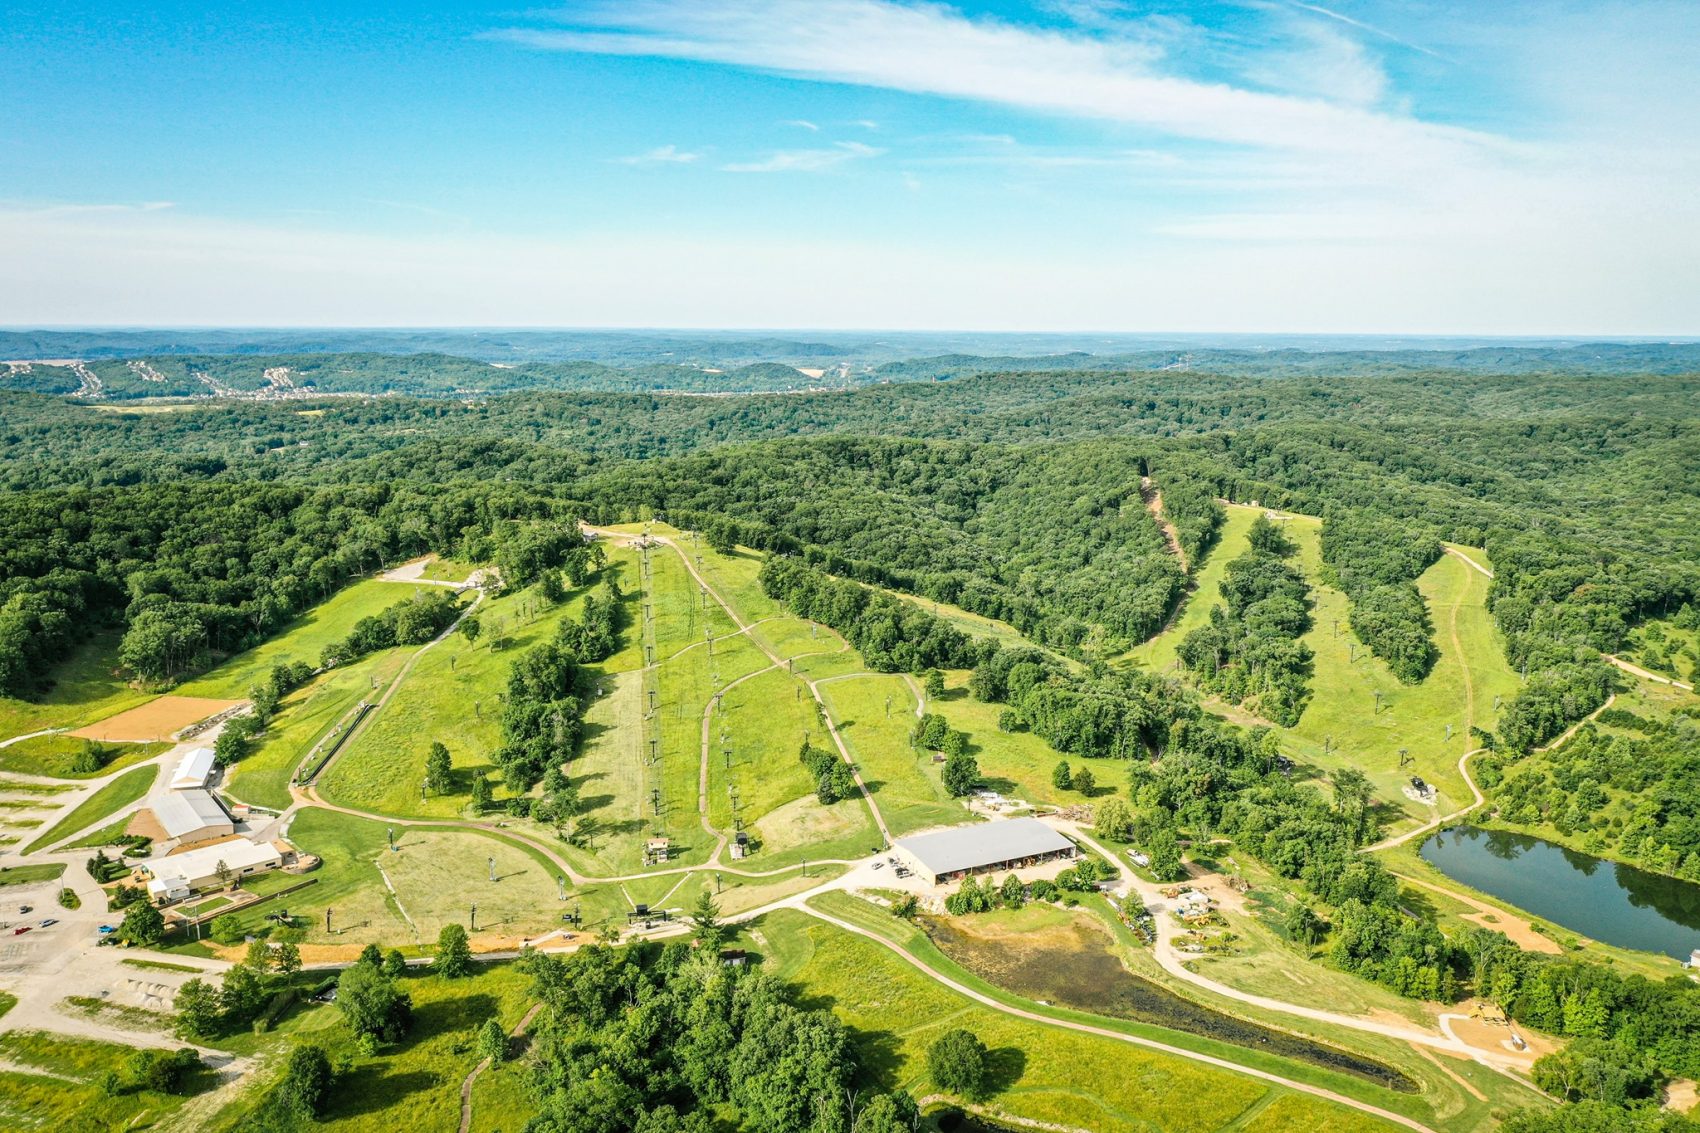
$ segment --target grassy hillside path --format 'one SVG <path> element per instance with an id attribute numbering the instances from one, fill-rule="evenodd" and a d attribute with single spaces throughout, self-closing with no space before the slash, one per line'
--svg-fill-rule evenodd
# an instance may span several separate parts
<path id="1" fill-rule="evenodd" d="M 458 1133 L 470 1133 L 472 1116 L 472 1090 L 476 1080 L 491 1064 L 491 1060 L 487 1057 L 479 1062 L 467 1076 L 461 1086 L 461 1107 Z M 522 1036 L 545 1005 L 539 1001 L 531 1007 L 509 1034 L 510 1039 Z"/>
<path id="2" fill-rule="evenodd" d="M 1273 1073 L 1120 1031 L 1071 1020 L 1062 1019 L 1007 1004 L 964 985 L 936 970 L 891 940 L 820 910 L 794 898 L 790 902 L 792 906 L 843 931 L 868 939 L 890 950 L 930 979 L 953 992 L 988 1008 L 1023 1020 L 1061 1028 L 1142 1047 L 1168 1055 L 1259 1079 L 1284 1088 L 1313 1096 L 1365 1113 L 1392 1124 L 1421 1133 L 1438 1133 L 1434 1129 L 1414 1119 L 1324 1088 L 1284 1078 Z"/>
<path id="3" fill-rule="evenodd" d="M 1188 968 L 1173 945 L 1181 931 L 1175 919 L 1166 915 L 1170 905 L 1160 885 L 1134 877 L 1123 870 L 1123 881 L 1116 892 L 1134 891 L 1153 912 L 1158 941 L 1152 953 L 1164 970 L 1177 978 L 1222 997 L 1267 1010 L 1463 1055 L 1503 1073 L 1509 1067 L 1525 1070 L 1534 1057 L 1520 1058 L 1508 1055 L 1493 1057 L 1446 1032 L 1439 1033 L 1416 1027 L 1288 1003 L 1282 1000 L 1246 992 L 1217 982 Z M 1077 823 L 1056 819 L 1051 822 L 1113 863 L 1116 859 Z M 1449 1016 L 1441 1015 L 1442 1024 Z"/>
<path id="4" fill-rule="evenodd" d="M 785 666 L 785 660 L 757 635 L 749 632 L 752 626 L 698 569 L 689 555 L 672 540 L 664 536 L 651 534 L 642 537 L 670 548 L 679 556 L 687 570 L 703 590 L 719 604 L 738 628 L 776 666 Z M 855 783 L 873 817 L 885 844 L 892 842 L 890 831 L 830 713 L 816 681 L 803 677 L 804 683 L 820 708 L 825 725 L 841 757 L 850 768 Z M 633 539 L 627 534 L 587 526 L 585 530 L 599 537 Z"/>
<path id="5" fill-rule="evenodd" d="M 451 624 L 436 636 L 416 650 L 399 671 L 374 706 L 360 721 L 315 776 L 315 780 L 322 778 L 335 762 L 354 745 L 383 711 L 398 690 L 402 687 L 411 671 L 422 655 L 446 639 L 458 629 L 466 617 L 472 614 L 484 600 L 485 594 L 483 590 L 477 590 L 471 603 L 464 607 Z"/>

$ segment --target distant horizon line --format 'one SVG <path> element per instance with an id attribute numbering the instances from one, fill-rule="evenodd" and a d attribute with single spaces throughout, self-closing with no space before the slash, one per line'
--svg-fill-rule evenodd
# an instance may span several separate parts
<path id="1" fill-rule="evenodd" d="M 1683 345 L 1700 345 L 1700 332 L 1673 333 L 1555 332 L 1332 331 L 1310 330 L 1219 331 L 1002 329 L 782 326 L 549 325 L 505 324 L 225 324 L 126 323 L 44 324 L 0 324 L 0 333 L 302 333 L 365 333 L 644 334 L 738 335 L 767 334 L 1029 337 L 1103 337 L 1130 339 L 1259 338 L 1312 338 L 1441 340 L 1495 342 L 1525 341 Z"/>

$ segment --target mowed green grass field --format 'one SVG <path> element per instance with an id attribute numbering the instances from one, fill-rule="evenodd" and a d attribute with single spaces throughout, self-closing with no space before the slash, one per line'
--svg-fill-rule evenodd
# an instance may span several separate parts
<path id="1" fill-rule="evenodd" d="M 582 812 L 595 823 L 585 847 L 562 846 L 561 852 L 581 873 L 612 875 L 640 868 L 643 840 L 649 830 L 643 792 L 644 770 L 643 758 L 644 674 L 636 672 L 613 674 L 606 683 L 606 694 L 587 707 L 581 748 L 566 771 L 580 793 Z"/>
<path id="2" fill-rule="evenodd" d="M 390 684 L 414 650 L 394 649 L 370 655 L 351 665 L 339 667 L 321 675 L 286 697 L 252 753 L 227 771 L 227 790 L 236 799 L 278 811 L 290 805 L 289 781 L 301 763 L 330 730 L 352 712 L 361 700 L 373 697 Z"/>
<path id="3" fill-rule="evenodd" d="M 173 690 L 178 695 L 238 699 L 246 698 L 249 689 L 267 675 L 274 665 L 288 661 L 304 662 L 316 668 L 324 647 L 345 638 L 361 618 L 377 614 L 428 588 L 416 585 L 367 579 L 349 585 L 291 622 L 286 628 L 261 645 L 234 656 L 203 675 Z"/>
<path id="4" fill-rule="evenodd" d="M 1237 505 L 1225 505 L 1226 518 L 1217 539 L 1201 562 L 1192 564 L 1191 585 L 1180 612 L 1166 631 L 1128 651 L 1123 657 L 1157 673 L 1174 670 L 1179 642 L 1192 630 L 1208 623 L 1210 609 L 1221 601 L 1220 584 L 1225 575 L 1227 563 L 1247 550 L 1247 533 L 1256 517 L 1264 509 Z"/>
<path id="5" fill-rule="evenodd" d="M 685 648 L 705 641 L 709 630 L 717 638 L 725 636 L 737 628 L 724 608 L 710 597 L 705 601 L 701 586 L 691 575 L 680 554 L 701 554 L 705 562 L 714 554 L 704 547 L 697 553 L 687 547 L 652 546 L 648 552 L 649 576 L 643 589 L 652 609 L 652 620 L 647 637 L 655 649 L 655 661 L 661 662 Z"/>
<path id="6" fill-rule="evenodd" d="M 445 817 L 461 814 L 468 802 L 473 777 L 495 771 L 494 754 L 501 744 L 501 710 L 509 671 L 519 656 L 553 638 L 562 621 L 581 610 L 587 586 L 554 607 L 542 607 L 533 591 L 517 591 L 480 604 L 477 615 L 484 630 L 474 643 L 458 632 L 420 654 L 392 699 L 369 718 L 363 731 L 346 745 L 318 783 L 323 797 L 341 805 L 402 816 Z M 456 773 L 451 793 L 421 796 L 425 762 L 432 742 L 447 746 Z M 505 627 L 508 643 L 502 650 L 493 648 L 496 625 Z"/>
<path id="7" fill-rule="evenodd" d="M 49 829 L 26 847 L 25 853 L 33 853 L 99 823 L 120 809 L 143 798 L 148 792 L 161 769 L 155 766 L 131 768 L 100 788 L 63 816 Z"/>
<path id="8" fill-rule="evenodd" d="M 739 796 L 739 817 L 760 842 L 759 855 L 748 863 L 749 868 L 768 869 L 794 860 L 860 856 L 879 843 L 879 835 L 864 801 L 858 796 L 823 807 L 816 796 L 816 786 L 798 756 L 805 736 L 812 745 L 837 754 L 803 682 L 778 669 L 762 672 L 728 690 L 722 708 L 710 721 L 709 821 L 729 837 L 733 831 L 729 786 L 736 785 Z M 720 736 L 723 723 L 733 758 L 728 769 Z"/>
<path id="9" fill-rule="evenodd" d="M 751 635 L 771 652 L 798 665 L 819 657 L 835 657 L 849 651 L 848 643 L 839 635 L 828 627 L 788 615 L 772 617 L 752 624 Z"/>
<path id="10" fill-rule="evenodd" d="M 246 932 L 265 931 L 264 914 L 286 906 L 305 930 L 304 944 L 356 949 L 368 943 L 407 948 L 433 944 L 443 924 L 471 924 L 471 904 L 478 904 L 479 948 L 508 946 L 560 926 L 560 913 L 578 901 L 588 925 L 623 911 L 623 903 L 611 887 L 568 888 L 568 902 L 560 901 L 559 868 L 538 852 L 495 835 L 465 830 L 406 827 L 310 807 L 295 815 L 289 830 L 290 841 L 323 859 L 323 865 L 306 876 L 316 880 L 312 886 L 257 908 L 233 914 Z M 385 838 L 393 828 L 397 850 L 390 851 Z M 491 883 L 489 859 L 494 859 L 497 882 Z M 330 932 L 326 931 L 324 912 L 332 912 Z"/>
<path id="11" fill-rule="evenodd" d="M 916 699 L 907 681 L 900 675 L 864 674 L 820 683 L 819 689 L 893 837 L 929 827 L 962 823 L 968 816 L 964 805 L 950 798 L 942 783 L 940 765 L 934 764 L 930 753 L 916 752 L 909 739 L 916 723 Z"/>
<path id="12" fill-rule="evenodd" d="M 1109 1039 L 1074 1032 L 1009 1016 L 936 984 L 885 947 L 787 909 L 764 917 L 753 934 L 779 974 L 797 986 L 806 1005 L 831 1008 L 850 1028 L 861 1066 L 863 1089 L 907 1089 L 919 1097 L 937 1092 L 926 1073 L 926 1048 L 946 1030 L 960 1026 L 974 1032 L 988 1048 L 995 1091 L 988 1102 L 999 1110 L 1026 1121 L 1115 1133 L 1213 1133 L 1220 1130 L 1330 1130 L 1339 1133 L 1367 1133 L 1391 1128 L 1375 1118 L 1246 1077 Z M 1276 1104 L 1280 1125 L 1264 1119 Z"/>
<path id="13" fill-rule="evenodd" d="M 1440 657 L 1423 683 L 1404 685 L 1349 632 L 1346 595 L 1316 582 L 1320 568 L 1319 521 L 1294 519 L 1285 526 L 1300 545 L 1300 562 L 1311 578 L 1315 595 L 1314 626 L 1304 639 L 1316 655 L 1312 697 L 1297 727 L 1285 733 L 1285 747 L 1296 759 L 1324 773 L 1340 766 L 1356 767 L 1370 777 L 1380 800 L 1401 814 L 1383 813 L 1392 833 L 1404 825 L 1417 825 L 1468 804 L 1473 798 L 1458 771 L 1459 758 L 1478 745 L 1468 731 L 1472 725 L 1490 731 L 1497 725 L 1496 697 L 1509 701 L 1521 684 L 1506 660 L 1498 631 L 1485 605 L 1489 579 L 1452 554 L 1444 554 L 1417 581 L 1428 608 Z M 1434 809 L 1408 800 L 1401 791 L 1415 774 L 1440 788 Z M 1406 748 L 1410 762 L 1401 768 L 1399 750 Z"/>
<path id="14" fill-rule="evenodd" d="M 1452 554 L 1444 554 L 1417 581 L 1428 608 L 1440 657 L 1424 682 L 1404 685 L 1350 633 L 1347 596 L 1321 582 L 1320 518 L 1291 514 L 1280 525 L 1299 547 L 1295 560 L 1312 586 L 1313 626 L 1303 639 L 1315 655 L 1311 698 L 1296 728 L 1278 728 L 1284 748 L 1310 774 L 1320 776 L 1340 767 L 1356 767 L 1369 776 L 1386 808 L 1382 816 L 1393 833 L 1464 805 L 1472 798 L 1458 770 L 1458 760 L 1476 745 L 1468 732 L 1471 725 L 1492 731 L 1496 723 L 1495 697 L 1508 700 L 1521 684 L 1504 657 L 1501 639 L 1485 604 L 1489 579 Z M 1263 509 L 1229 504 L 1222 535 L 1196 573 L 1194 590 L 1171 628 L 1127 655 L 1153 671 L 1172 671 L 1178 644 L 1190 630 L 1207 622 L 1210 608 L 1220 602 L 1219 586 L 1228 562 L 1246 551 L 1246 532 Z M 1440 788 L 1436 808 L 1429 808 L 1405 798 L 1402 789 L 1415 774 Z M 1237 722 L 1249 724 L 1258 720 L 1228 705 L 1215 704 L 1216 709 Z M 1489 565 L 1480 549 L 1454 548 L 1484 566 Z M 1407 751 L 1410 763 L 1401 767 L 1400 748 Z"/>
<path id="15" fill-rule="evenodd" d="M 701 826 L 698 805 L 702 752 L 703 721 L 716 691 L 743 676 L 765 668 L 771 663 L 744 635 L 717 640 L 711 657 L 706 647 L 681 652 L 656 667 L 648 676 L 657 693 L 656 708 L 645 722 L 643 793 L 646 817 L 676 842 L 674 861 L 688 863 L 706 861 L 715 841 Z M 663 813 L 656 820 L 650 792 L 660 789 Z M 651 739 L 658 740 L 659 761 L 647 762 Z M 719 737 L 711 721 L 711 741 Z"/>
<path id="16" fill-rule="evenodd" d="M 748 822 L 805 795 L 813 795 L 815 785 L 798 756 L 804 740 L 816 746 L 832 746 L 804 683 L 780 670 L 760 671 L 730 687 L 709 719 L 709 820 L 716 828 L 730 832 L 733 818 L 729 788 L 735 786 L 739 794 L 739 816 Z"/>
<path id="17" fill-rule="evenodd" d="M 689 535 L 675 538 L 678 548 L 690 557 L 697 570 L 726 602 L 733 606 L 745 621 L 753 622 L 788 614 L 784 604 L 764 593 L 757 579 L 764 557 L 760 552 L 739 546 L 733 554 L 722 554 L 709 549 L 706 543 L 699 540 L 694 546 Z"/>
<path id="18" fill-rule="evenodd" d="M 110 761 L 95 772 L 79 773 L 72 771 L 72 763 L 84 749 L 87 741 L 81 738 L 62 734 L 49 734 L 22 740 L 0 749 L 0 772 L 8 772 L 80 780 L 101 777 L 158 754 L 173 745 L 165 742 L 145 743 L 124 743 L 108 742 L 102 744 L 111 755 Z"/>
<path id="19" fill-rule="evenodd" d="M 595 667 L 608 673 L 641 664 L 637 557 L 634 551 L 612 548 L 603 573 L 555 607 L 540 607 L 534 593 L 524 590 L 482 603 L 477 614 L 484 631 L 476 643 L 457 633 L 422 655 L 393 699 L 334 765 L 322 784 L 326 794 L 350 805 L 402 815 L 450 816 L 465 809 L 474 776 L 494 772 L 493 753 L 501 745 L 500 706 L 510 667 L 519 656 L 552 637 L 564 619 L 578 615 L 585 596 L 607 576 L 626 592 L 626 624 L 617 654 Z M 448 746 L 455 771 L 455 790 L 442 796 L 419 796 L 426 756 L 433 741 Z M 494 629 L 505 628 L 509 642 L 501 651 L 491 648 Z M 508 794 L 497 782 L 498 797 Z"/>

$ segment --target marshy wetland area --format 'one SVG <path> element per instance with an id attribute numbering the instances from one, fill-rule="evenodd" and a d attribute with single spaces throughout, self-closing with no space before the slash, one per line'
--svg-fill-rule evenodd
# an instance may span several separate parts
<path id="1" fill-rule="evenodd" d="M 1353 1076 L 1401 1092 L 1416 1092 L 1417 1084 L 1404 1073 L 1376 1061 L 1292 1033 L 1271 1028 L 1204 1006 L 1130 970 L 1123 958 L 1124 946 L 1100 916 L 1082 907 L 1070 909 L 1034 905 L 983 917 L 924 917 L 922 924 L 929 938 L 947 956 L 993 986 L 1039 1003 L 1151 1025 L 1259 1050 Z"/>

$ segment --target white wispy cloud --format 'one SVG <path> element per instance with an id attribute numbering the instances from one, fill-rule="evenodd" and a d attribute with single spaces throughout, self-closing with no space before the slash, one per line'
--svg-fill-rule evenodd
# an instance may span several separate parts
<path id="1" fill-rule="evenodd" d="M 617 163 L 631 165 L 666 164 L 688 164 L 698 160 L 703 156 L 701 152 L 683 151 L 673 144 L 666 144 L 643 153 L 614 159 Z"/>
<path id="2" fill-rule="evenodd" d="M 831 169 L 855 160 L 878 157 L 887 151 L 857 142 L 838 142 L 829 147 L 783 150 L 756 161 L 728 163 L 720 167 L 723 172 L 744 173 L 819 172 Z"/>
<path id="3" fill-rule="evenodd" d="M 820 132 L 820 126 L 814 122 L 804 119 L 794 119 L 786 122 L 783 124 L 790 126 L 804 129 L 813 132 Z"/>
<path id="4" fill-rule="evenodd" d="M 1057 114 L 1135 124 L 1179 138 L 1335 156 L 1397 176 L 1440 162 L 1453 163 L 1512 148 L 1506 140 L 1486 133 L 1437 124 L 1359 104 L 1373 82 L 1365 71 L 1338 92 L 1344 99 L 1262 90 L 1187 77 L 1165 60 L 1161 45 L 1142 42 L 1136 35 L 1098 36 L 1079 31 L 1043 29 L 966 16 L 941 4 L 866 0 L 590 0 L 550 26 L 510 27 L 490 34 L 537 49 L 687 59 L 751 67 L 808 79 L 962 98 Z"/>
<path id="5" fill-rule="evenodd" d="M 0 208 L 13 209 L 20 215 L 33 215 L 43 218 L 105 213 L 142 213 L 157 212 L 174 208 L 176 203 L 170 201 L 124 202 L 58 202 L 46 205 L 38 205 L 12 200 L 0 200 Z"/>
<path id="6" fill-rule="evenodd" d="M 1370 108 L 1382 102 L 1391 84 L 1381 63 L 1356 36 L 1313 17 L 1304 16 L 1278 21 L 1285 35 L 1271 48 L 1261 43 L 1242 63 L 1242 75 L 1264 87 L 1303 96 L 1318 96 L 1338 103 Z"/>
<path id="7" fill-rule="evenodd" d="M 1302 0 L 1289 0 L 1292 7 L 1330 19 L 1417 52 L 1439 59 L 1445 59 L 1443 55 L 1429 48 L 1397 35 L 1380 27 L 1320 5 L 1302 2 Z"/>

